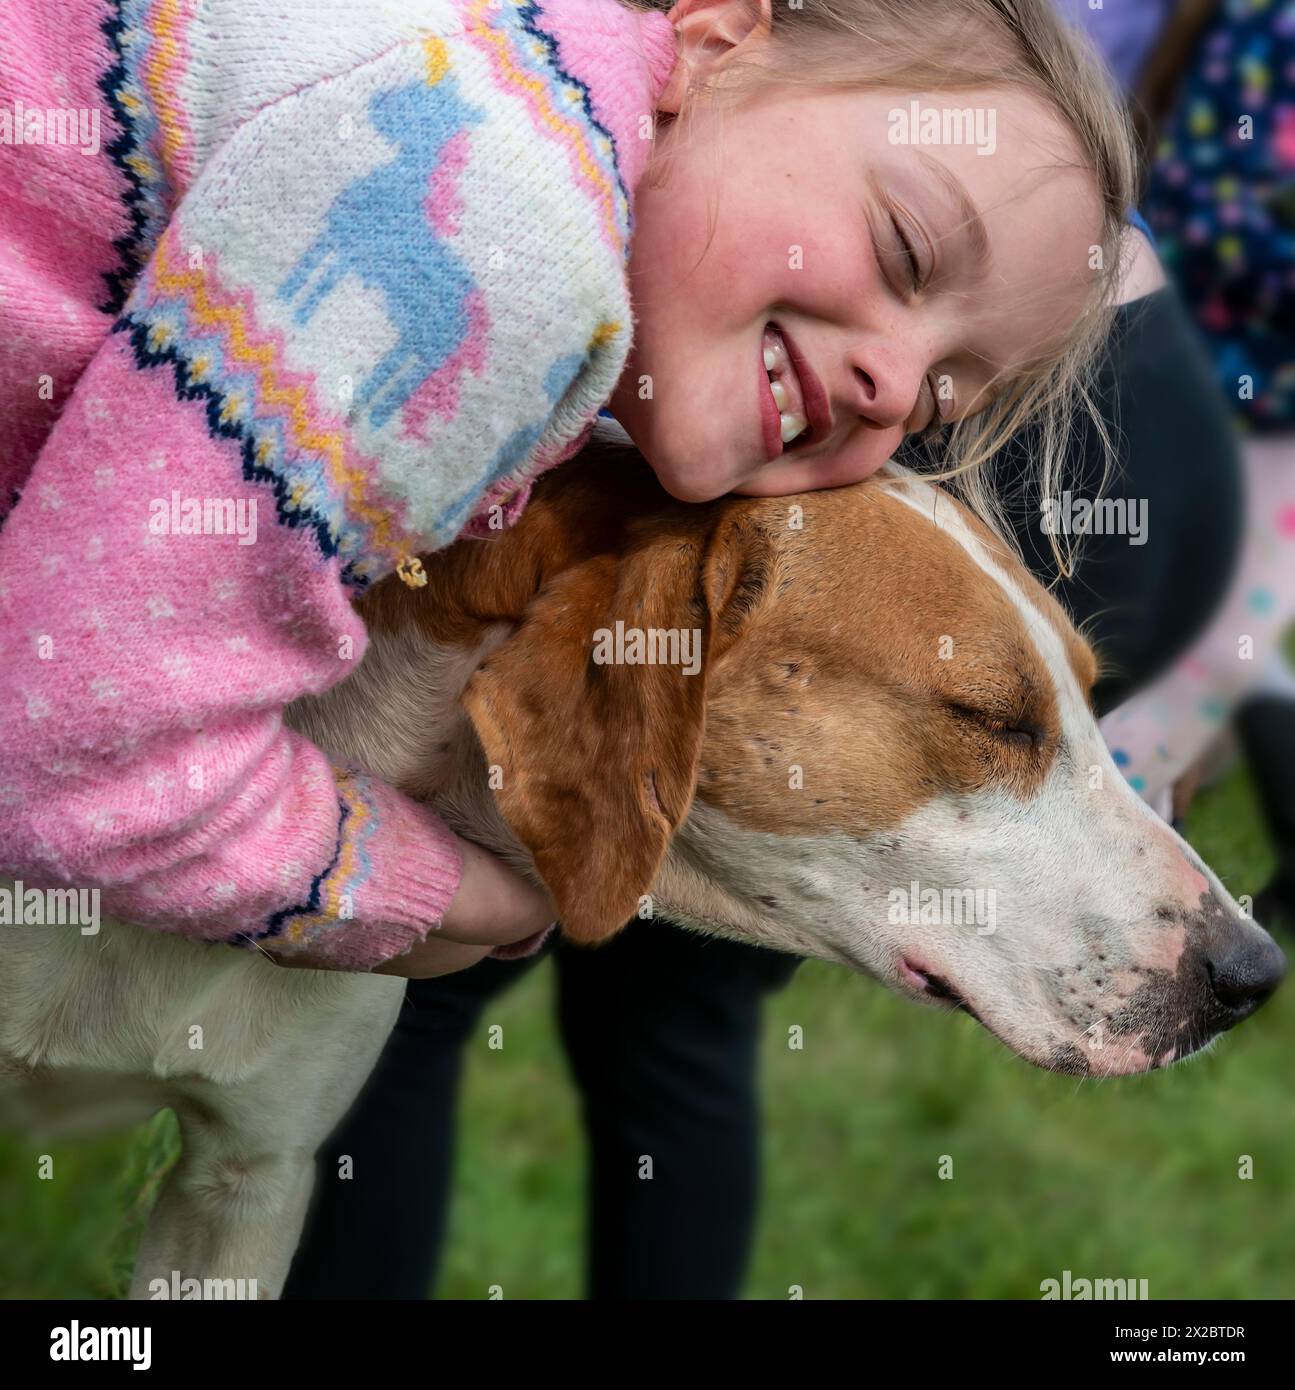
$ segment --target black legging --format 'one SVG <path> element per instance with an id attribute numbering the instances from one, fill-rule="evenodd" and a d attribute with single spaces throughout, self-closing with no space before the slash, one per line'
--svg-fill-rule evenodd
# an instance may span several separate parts
<path id="1" fill-rule="evenodd" d="M 561 944 L 545 953 L 557 964 L 561 1034 L 582 1098 L 591 1149 L 587 1291 L 593 1297 L 732 1298 L 739 1292 L 756 1210 L 758 1141 L 756 1053 L 762 995 L 789 980 L 798 960 L 756 947 L 702 938 L 663 923 L 634 922 L 608 945 L 593 952 Z M 1123 470 L 1110 493 L 1148 499 L 1149 540 L 1134 548 L 1125 536 L 1089 536 L 1079 574 L 1057 591 L 1103 649 L 1113 672 L 1096 691 L 1100 711 L 1107 711 L 1169 664 L 1204 626 L 1225 588 L 1237 554 L 1241 519 L 1239 474 L 1226 412 L 1180 308 L 1168 290 L 1123 310 L 1103 376 L 1103 409 L 1125 437 Z M 299 1298 L 423 1298 L 432 1285 L 443 1240 L 462 1049 L 487 1001 L 536 963 L 487 960 L 462 973 L 409 984 L 403 1009 L 380 1063 L 346 1119 L 321 1152 L 320 1185 L 284 1296 Z M 1044 581 L 1052 579 L 1052 557 L 1022 457 L 1006 461 L 999 481 L 1017 495 L 1018 532 L 1025 554 Z M 1078 492 L 1098 476 L 1095 441 L 1077 441 Z M 354 1177 L 336 1179 L 338 1154 L 352 1155 Z M 653 1178 L 639 1180 L 640 1155 L 653 1159 Z"/>

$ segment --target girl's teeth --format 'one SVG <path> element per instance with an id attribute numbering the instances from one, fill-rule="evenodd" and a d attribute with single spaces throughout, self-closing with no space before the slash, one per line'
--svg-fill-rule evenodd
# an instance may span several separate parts
<path id="1" fill-rule="evenodd" d="M 805 430 L 809 423 L 807 418 L 802 412 L 780 413 L 780 429 L 781 439 L 784 444 L 789 443 Z"/>
<path id="2" fill-rule="evenodd" d="M 800 388 L 784 343 L 779 335 L 771 329 L 766 329 L 763 347 L 763 364 L 770 377 L 770 390 L 780 415 L 780 433 L 783 444 L 789 444 L 808 428 L 808 418 L 804 411 Z"/>
<path id="3" fill-rule="evenodd" d="M 779 370 L 790 369 L 790 360 L 786 347 L 779 334 L 771 327 L 766 327 L 762 342 L 763 360 L 766 371 L 773 372 Z"/>

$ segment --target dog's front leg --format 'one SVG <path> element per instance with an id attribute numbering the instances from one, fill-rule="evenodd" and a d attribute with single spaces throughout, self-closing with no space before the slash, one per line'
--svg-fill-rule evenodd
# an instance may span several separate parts
<path id="1" fill-rule="evenodd" d="M 314 1178 L 314 1155 L 302 1150 L 249 1153 L 246 1134 L 181 1115 L 183 1152 L 161 1191 L 140 1244 L 129 1296 L 133 1299 L 179 1297 L 276 1299 L 281 1293 L 302 1228 Z"/>

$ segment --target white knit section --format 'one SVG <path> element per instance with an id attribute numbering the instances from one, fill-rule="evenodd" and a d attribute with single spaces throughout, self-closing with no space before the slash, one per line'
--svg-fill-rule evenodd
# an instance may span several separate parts
<path id="1" fill-rule="evenodd" d="M 261 108 L 324 78 L 340 75 L 369 61 L 401 43 L 428 34 L 450 37 L 465 27 L 461 12 L 468 0 L 200 0 L 187 34 L 192 58 L 178 87 L 181 108 L 189 114 L 194 141 L 194 169 L 201 168 L 218 145 Z"/>
<path id="2" fill-rule="evenodd" d="M 525 458 L 571 441 L 612 393 L 628 352 L 632 322 L 624 266 L 608 246 L 591 199 L 571 181 L 565 148 L 538 136 L 524 103 L 498 89 L 476 40 L 461 36 L 445 41 L 456 97 L 484 117 L 470 127 L 471 157 L 458 178 L 457 232 L 443 241 L 485 297 L 489 328 L 485 371 L 461 373 L 458 409 L 451 420 L 426 416 L 423 438 L 405 438 L 402 410 L 376 428 L 363 410 L 353 413 L 353 438 L 362 455 L 376 458 L 385 486 L 408 503 L 411 526 L 431 544 L 446 544 L 468 518 L 465 509 L 438 526 L 448 504 L 484 489 L 492 459 L 519 432 L 535 434 Z M 180 215 L 184 245 L 212 252 L 221 283 L 252 288 L 258 322 L 283 334 L 286 366 L 316 377 L 323 402 L 342 416 L 345 385 L 358 396 L 400 341 L 385 294 L 350 274 L 340 277 L 303 324 L 295 317 L 302 295 L 289 302 L 280 291 L 326 229 L 333 202 L 357 179 L 398 162 L 399 149 L 368 117 L 371 97 L 427 79 L 427 58 L 422 44 L 412 42 L 340 78 L 289 96 L 238 130 L 213 157 L 192 188 Z M 561 409 L 546 389 L 546 374 L 555 360 L 574 357 L 585 365 Z M 588 345 L 600 323 L 619 322 L 620 332 L 590 359 Z M 437 310 L 429 286 L 426 313 Z M 374 208 L 379 223 L 389 210 Z"/>

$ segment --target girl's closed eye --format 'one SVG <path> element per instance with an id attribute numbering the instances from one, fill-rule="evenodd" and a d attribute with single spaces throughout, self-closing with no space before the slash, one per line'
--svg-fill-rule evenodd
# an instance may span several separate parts
<path id="1" fill-rule="evenodd" d="M 897 253 L 892 253 L 892 259 L 902 259 L 907 272 L 909 292 L 919 295 L 933 277 L 934 256 L 925 236 L 918 230 L 907 230 L 913 225 L 903 212 L 892 205 L 887 213 L 897 244 Z"/>

